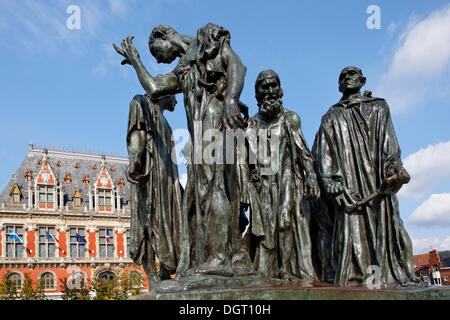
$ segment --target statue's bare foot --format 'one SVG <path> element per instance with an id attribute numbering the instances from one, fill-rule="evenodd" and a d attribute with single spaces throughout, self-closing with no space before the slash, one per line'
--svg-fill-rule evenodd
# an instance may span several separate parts
<path id="1" fill-rule="evenodd" d="M 301 279 L 293 275 L 286 272 L 282 272 L 280 273 L 280 277 L 282 280 L 293 281 L 298 281 Z"/>
<path id="2" fill-rule="evenodd" d="M 239 253 L 234 255 L 232 259 L 232 265 L 234 272 L 235 275 L 238 276 L 252 275 L 256 274 L 251 261 L 250 258 L 246 252 L 242 251 Z"/>
<path id="3" fill-rule="evenodd" d="M 230 277 L 234 275 L 233 269 L 231 267 L 229 262 L 225 262 L 217 258 L 208 261 L 204 263 L 197 268 L 196 273 L 203 274 L 219 275 L 222 276 Z"/>

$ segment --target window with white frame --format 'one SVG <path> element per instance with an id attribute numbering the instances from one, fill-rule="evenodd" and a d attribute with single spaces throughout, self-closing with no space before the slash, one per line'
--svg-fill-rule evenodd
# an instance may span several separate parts
<path id="1" fill-rule="evenodd" d="M 110 228 L 100 228 L 99 231 L 99 241 L 100 257 L 107 257 L 109 258 L 114 257 L 114 245 L 113 230 Z"/>
<path id="2" fill-rule="evenodd" d="M 70 233 L 70 256 L 73 258 L 81 258 L 85 257 L 85 253 L 86 249 L 85 244 L 83 241 L 78 241 L 84 239 L 85 239 L 85 230 L 84 228 L 76 227 L 72 227 L 74 228 L 70 228 L 69 235 Z"/>
<path id="3" fill-rule="evenodd" d="M 45 226 L 41 226 L 43 227 L 39 227 L 39 257 L 46 258 L 54 258 L 55 256 L 56 246 L 56 242 L 52 236 L 55 236 L 55 227 Z"/>
<path id="4" fill-rule="evenodd" d="M 110 208 L 112 204 L 112 192 L 111 190 L 103 189 L 99 189 L 98 192 L 98 203 L 100 210 L 104 208 L 101 207 L 107 208 L 109 207 Z"/>
<path id="5" fill-rule="evenodd" d="M 39 195 L 39 202 L 46 203 L 53 202 L 54 200 L 53 194 L 54 192 L 54 188 L 53 186 L 49 186 L 41 185 L 38 187 Z"/>
<path id="6" fill-rule="evenodd" d="M 23 248 L 24 230 L 22 226 L 6 226 L 6 257 L 11 258 L 23 258 Z"/>

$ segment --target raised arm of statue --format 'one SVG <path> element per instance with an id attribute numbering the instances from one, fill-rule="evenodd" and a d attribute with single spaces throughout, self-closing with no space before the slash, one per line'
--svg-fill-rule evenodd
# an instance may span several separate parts
<path id="1" fill-rule="evenodd" d="M 239 101 L 240 95 L 244 86 L 244 82 L 247 69 L 246 68 L 239 57 L 231 48 L 229 44 L 225 41 L 222 53 L 222 59 L 224 60 L 224 64 L 227 68 L 227 86 L 224 99 L 224 120 L 224 125 L 226 128 L 229 123 L 233 127 L 233 123 L 240 128 L 244 128 L 247 124 L 245 120 L 242 117 L 240 113 Z"/>
<path id="2" fill-rule="evenodd" d="M 159 97 L 173 94 L 180 93 L 181 89 L 177 78 L 174 72 L 171 72 L 165 75 L 161 75 L 156 77 L 152 76 L 141 61 L 140 56 L 138 52 L 132 43 L 134 36 L 129 36 L 121 42 L 122 49 L 118 48 L 114 43 L 113 46 L 117 52 L 125 58 L 122 62 L 122 64 L 129 64 L 133 66 L 136 72 L 142 86 L 148 94 L 153 97 Z"/>

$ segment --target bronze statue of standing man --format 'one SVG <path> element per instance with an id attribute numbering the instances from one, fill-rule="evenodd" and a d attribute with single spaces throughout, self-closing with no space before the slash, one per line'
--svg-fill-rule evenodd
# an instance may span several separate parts
<path id="1" fill-rule="evenodd" d="M 250 163 L 251 175 L 259 195 L 259 210 L 260 217 L 256 217 L 253 210 L 251 230 L 257 229 L 262 230 L 264 234 L 256 237 L 256 241 L 254 245 L 254 264 L 256 269 L 268 277 L 287 279 L 316 280 L 313 268 L 308 213 L 305 209 L 304 202 L 305 198 L 317 199 L 320 194 L 314 170 L 313 158 L 302 133 L 300 117 L 294 112 L 284 108 L 282 101 L 283 92 L 278 74 L 271 70 L 265 70 L 258 75 L 255 85 L 255 92 L 258 103 L 259 112 L 249 120 L 248 136 L 252 134 L 251 129 L 258 137 L 258 143 L 254 140 L 249 143 L 251 152 L 255 154 L 261 152 L 261 144 L 270 144 L 270 151 L 267 155 L 271 163 L 265 164 L 261 156 L 265 157 L 266 153 L 257 155 L 259 160 L 255 166 Z"/>
<path id="2" fill-rule="evenodd" d="M 333 203 L 330 214 L 334 221 L 332 259 L 336 264 L 335 284 L 343 286 L 364 285 L 377 267 L 381 278 L 375 280 L 382 286 L 386 287 L 399 285 L 406 286 L 413 280 L 413 260 L 411 241 L 400 217 L 398 200 L 395 194 L 403 184 L 409 181 L 410 177 L 402 165 L 400 149 L 394 129 L 388 105 L 384 99 L 371 97 L 370 91 L 361 96 L 360 90 L 367 80 L 358 67 L 345 67 L 339 76 L 339 91 L 343 94 L 341 100 L 330 108 L 323 118 L 313 147 L 318 169 L 326 195 Z"/>

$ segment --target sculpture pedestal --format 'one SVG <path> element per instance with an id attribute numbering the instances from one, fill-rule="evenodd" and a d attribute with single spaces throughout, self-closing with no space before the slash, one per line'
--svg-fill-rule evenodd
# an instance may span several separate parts
<path id="1" fill-rule="evenodd" d="M 225 277 L 205 275 L 192 277 L 176 281 L 163 281 L 155 291 L 128 298 L 132 300 L 450 300 L 450 286 L 411 287 L 395 289 L 372 289 L 358 287 L 348 288 L 336 287 L 325 283 L 302 281 L 285 281 L 273 279 L 262 279 L 256 276 L 236 277 L 229 278 Z"/>

